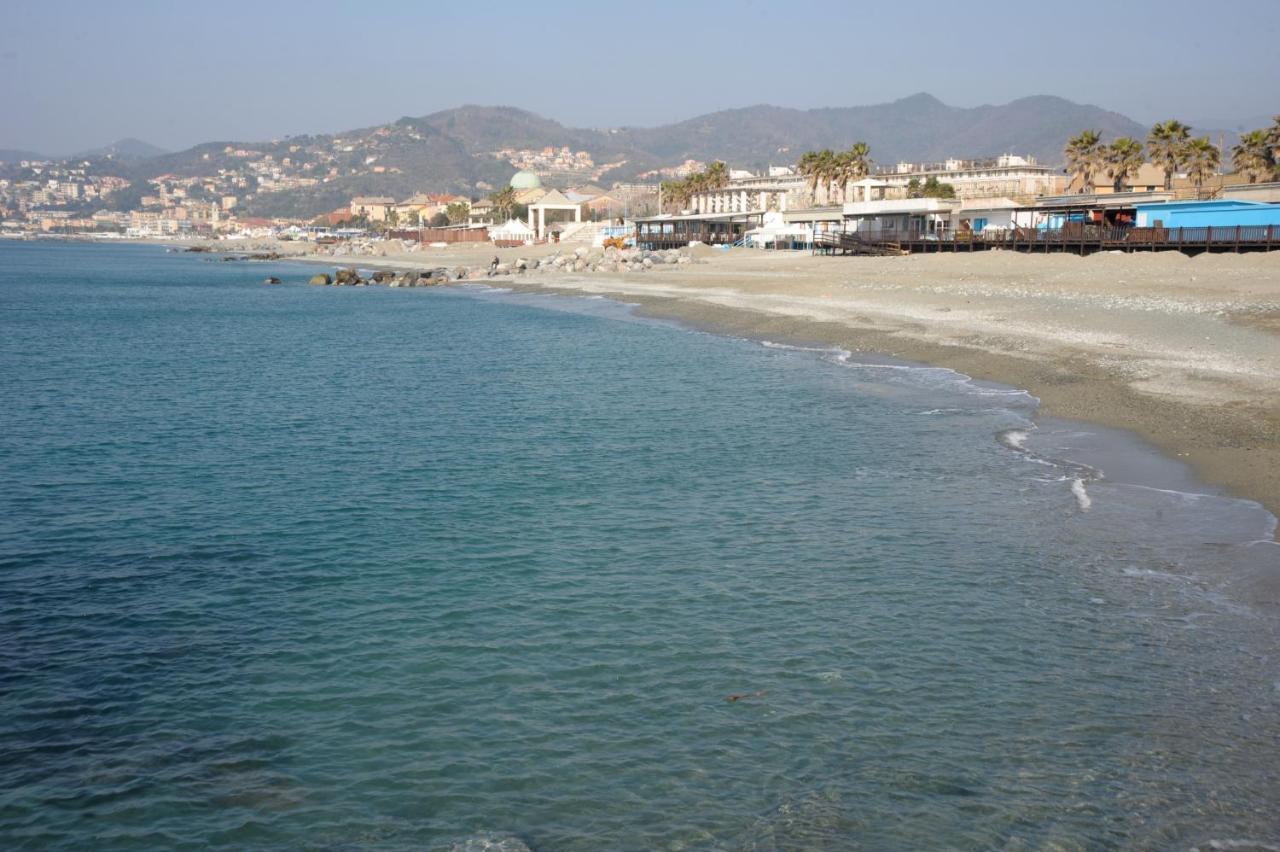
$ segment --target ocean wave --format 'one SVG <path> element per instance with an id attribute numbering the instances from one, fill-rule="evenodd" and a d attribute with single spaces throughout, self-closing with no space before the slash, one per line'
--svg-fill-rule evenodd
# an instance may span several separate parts
<path id="1" fill-rule="evenodd" d="M 1086 489 L 1084 480 L 1080 478 L 1073 478 L 1070 489 L 1075 498 L 1082 513 L 1089 511 L 1092 505 L 1092 501 Z"/>

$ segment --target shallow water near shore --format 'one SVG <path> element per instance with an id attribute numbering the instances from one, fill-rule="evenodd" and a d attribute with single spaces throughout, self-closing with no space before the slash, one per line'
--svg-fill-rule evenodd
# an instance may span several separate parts
<path id="1" fill-rule="evenodd" d="M 231 264 L 144 247 L 0 245 L 0 482 L 0 837 L 5 846 L 117 848 L 199 845 L 325 848 L 479 848 L 482 838 L 517 838 L 532 849 L 1193 848 L 1280 843 L 1280 675 L 1277 614 L 1261 593 L 1277 565 L 1273 518 L 1254 504 L 1202 489 L 1175 463 L 1090 425 L 1036 419 L 1034 398 L 940 369 L 726 338 L 641 319 L 609 300 L 524 295 L 474 288 L 403 290 L 304 287 L 312 270 L 284 264 Z"/>

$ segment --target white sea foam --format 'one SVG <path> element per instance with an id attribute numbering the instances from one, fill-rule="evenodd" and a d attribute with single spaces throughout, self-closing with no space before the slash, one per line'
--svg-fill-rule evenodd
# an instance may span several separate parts
<path id="1" fill-rule="evenodd" d="M 1072 481 L 1070 488 L 1072 493 L 1075 497 L 1081 511 L 1085 512 L 1089 511 L 1092 505 L 1092 501 L 1087 492 L 1083 479 L 1077 478 Z"/>
<path id="2" fill-rule="evenodd" d="M 1201 852 L 1201 850 L 1246 850 L 1267 850 L 1267 852 L 1280 852 L 1280 846 L 1260 841 L 1248 839 L 1211 839 L 1204 846 L 1192 847 L 1193 852 Z"/>
<path id="3" fill-rule="evenodd" d="M 997 440 L 1004 445 L 1009 448 L 1017 451 L 1026 452 L 1024 444 L 1029 436 L 1029 432 L 1024 430 L 1014 429 L 1011 429 L 1000 432 L 997 436 Z"/>

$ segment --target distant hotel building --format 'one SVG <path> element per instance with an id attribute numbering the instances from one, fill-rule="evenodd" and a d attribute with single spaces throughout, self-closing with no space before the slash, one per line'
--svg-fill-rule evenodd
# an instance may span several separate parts
<path id="1" fill-rule="evenodd" d="M 1038 165 L 1033 158 L 1006 154 L 994 158 L 971 160 L 949 159 L 939 163 L 898 163 L 891 169 L 885 169 L 849 185 L 843 194 L 837 187 L 837 200 L 860 201 L 905 199 L 913 180 L 922 185 L 931 178 L 953 186 L 959 199 L 1008 198 L 1028 201 L 1037 196 L 1060 194 L 1066 190 L 1067 177 L 1051 167 Z M 770 168 L 768 175 L 733 177 L 725 187 L 696 194 L 689 200 L 688 211 L 699 214 L 780 211 L 814 206 L 819 200 L 831 204 L 820 186 L 815 199 L 807 178 L 788 169 Z"/>

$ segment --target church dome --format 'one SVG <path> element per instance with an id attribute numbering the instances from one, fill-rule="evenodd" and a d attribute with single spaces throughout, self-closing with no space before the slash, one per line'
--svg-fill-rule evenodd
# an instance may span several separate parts
<path id="1" fill-rule="evenodd" d="M 510 186 L 517 190 L 536 189 L 541 187 L 541 180 L 535 173 L 528 171 L 519 171 L 510 179 Z"/>

